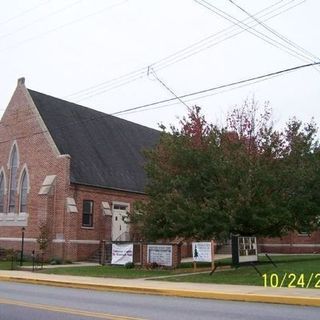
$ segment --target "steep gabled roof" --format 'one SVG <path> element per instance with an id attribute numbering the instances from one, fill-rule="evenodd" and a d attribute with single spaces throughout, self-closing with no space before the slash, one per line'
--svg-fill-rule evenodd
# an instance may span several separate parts
<path id="1" fill-rule="evenodd" d="M 112 116 L 63 100 L 28 89 L 33 101 L 61 154 L 69 154 L 71 158 L 71 169 L 70 178 L 72 183 L 83 184 L 101 187 L 137 192 L 143 192 L 146 184 L 146 175 L 143 167 L 145 162 L 143 150 L 152 148 L 159 140 L 160 132 L 156 130 Z"/>

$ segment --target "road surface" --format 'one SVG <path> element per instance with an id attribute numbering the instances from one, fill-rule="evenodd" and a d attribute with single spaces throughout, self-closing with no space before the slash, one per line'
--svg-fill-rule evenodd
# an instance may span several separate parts
<path id="1" fill-rule="evenodd" d="M 0 282 L 0 320 L 58 320 L 83 320 L 94 319 L 133 320 L 151 319 L 156 320 L 168 320 L 172 319 L 193 320 L 197 319 L 224 320 L 299 320 L 303 319 L 314 320 L 319 320 L 320 308 L 269 304 L 225 301 L 144 295 L 74 289 L 40 285 L 22 284 L 11 282 Z"/>

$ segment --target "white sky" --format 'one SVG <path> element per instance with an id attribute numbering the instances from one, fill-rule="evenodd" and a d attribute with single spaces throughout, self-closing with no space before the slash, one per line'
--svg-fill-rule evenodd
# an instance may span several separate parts
<path id="1" fill-rule="evenodd" d="M 6 107 L 15 88 L 17 79 L 24 75 L 28 88 L 81 104 L 94 109 L 109 113 L 174 97 L 155 77 L 151 72 L 147 75 L 148 66 L 166 57 L 222 30 L 234 25 L 192 0 L 4 0 L 0 0 L 0 117 Z M 178 95 L 205 89 L 319 60 L 300 60 L 245 31 L 225 41 L 226 33 L 220 33 L 218 38 L 211 38 L 201 47 L 190 47 L 191 55 L 178 62 L 164 68 L 153 66 L 158 78 Z M 295 116 L 304 121 L 309 121 L 313 115 L 318 124 L 320 117 L 320 69 L 310 67 L 263 82 L 188 102 L 189 106 L 196 104 L 201 107 L 208 120 L 220 123 L 230 109 L 252 95 L 260 102 L 269 101 L 274 111 L 274 119 L 281 125 L 290 117 Z M 287 10 L 264 23 L 316 56 L 320 56 L 320 0 L 233 0 L 252 14 L 275 4 L 269 11 L 276 10 L 271 15 Z M 156 128 L 158 123 L 173 124 L 187 112 L 182 102 L 168 107 L 120 116 L 126 119 Z M 102 86 L 95 88 L 85 96 L 69 95 L 129 73 L 140 69 L 140 78 L 134 82 L 134 77 L 125 78 L 131 82 L 112 90 L 108 87 Z M 205 0 L 239 20 L 249 17 L 227 0 Z M 255 29 L 280 42 L 284 43 L 259 25 Z M 236 33 L 242 30 L 236 25 L 231 31 Z M 210 47 L 210 43 L 218 41 L 216 45 Z M 97 90 L 105 92 L 96 96 Z"/>

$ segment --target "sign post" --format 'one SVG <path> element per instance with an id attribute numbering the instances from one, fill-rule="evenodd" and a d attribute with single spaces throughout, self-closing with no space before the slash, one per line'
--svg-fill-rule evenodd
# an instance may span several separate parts
<path id="1" fill-rule="evenodd" d="M 211 264 L 211 271 L 213 272 L 215 268 L 214 257 L 214 242 L 215 244 L 214 240 L 211 240 L 211 261 L 212 259 Z"/>

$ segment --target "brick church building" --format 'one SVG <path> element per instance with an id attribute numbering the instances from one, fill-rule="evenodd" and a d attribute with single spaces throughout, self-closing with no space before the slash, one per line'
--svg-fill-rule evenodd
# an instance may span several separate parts
<path id="1" fill-rule="evenodd" d="M 146 180 L 143 151 L 152 148 L 159 140 L 160 135 L 159 131 L 152 129 L 72 103 L 25 88 L 25 78 L 21 78 L 0 123 L 0 248 L 12 248 L 19 250 L 21 246 L 23 229 L 24 235 L 25 251 L 29 253 L 33 250 L 39 253 L 40 226 L 45 227 L 49 241 L 47 251 L 48 257 L 56 257 L 68 260 L 85 260 L 98 250 L 101 240 L 125 241 L 132 239 L 132 231 L 124 220 L 127 212 L 131 210 L 135 201 L 146 199 L 144 191 Z M 316 232 L 311 235 L 292 233 L 280 239 L 259 239 L 259 252 L 280 252 L 291 253 L 320 251 L 320 232 Z"/>
<path id="2" fill-rule="evenodd" d="M 21 78 L 0 123 L 0 248 L 21 248 L 22 227 L 24 230 L 25 252 L 38 251 L 38 241 L 40 234 L 40 226 L 44 226 L 49 238 L 48 256 L 71 260 L 80 260 L 87 259 L 98 249 L 101 240 L 114 240 L 121 241 L 130 239 L 130 229 L 124 218 L 136 200 L 145 198 L 144 189 L 146 178 L 143 166 L 144 162 L 143 151 L 154 146 L 160 137 L 158 131 L 25 88 L 25 78 Z"/>

